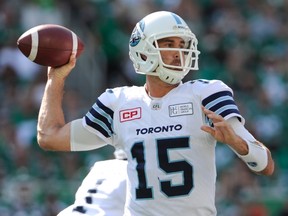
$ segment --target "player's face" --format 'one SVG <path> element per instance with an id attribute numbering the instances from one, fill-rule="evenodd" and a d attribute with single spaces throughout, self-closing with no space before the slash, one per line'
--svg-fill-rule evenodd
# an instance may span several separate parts
<path id="1" fill-rule="evenodd" d="M 182 56 L 182 61 L 186 60 L 185 59 L 184 56 L 184 52 L 182 52 L 178 50 L 162 50 L 160 51 L 163 62 L 168 65 L 179 66 L 181 66 L 181 54 Z M 158 40 L 158 44 L 159 48 L 170 49 L 176 48 L 178 49 L 185 48 L 185 43 L 183 39 L 178 37 L 169 37 L 165 38 Z"/>

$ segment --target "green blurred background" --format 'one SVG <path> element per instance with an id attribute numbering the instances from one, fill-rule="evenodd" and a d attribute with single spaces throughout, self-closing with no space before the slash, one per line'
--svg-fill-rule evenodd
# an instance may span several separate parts
<path id="1" fill-rule="evenodd" d="M 221 79 L 233 89 L 237 104 L 246 121 L 246 127 L 270 148 L 276 163 L 275 175 L 268 177 L 262 177 L 251 173 L 227 147 L 219 143 L 217 147 L 217 166 L 218 172 L 216 202 L 219 216 L 281 216 L 288 215 L 288 143 L 287 139 L 288 119 L 288 0 L 282 0 L 96 0 L 0 0 L 0 168 L 0 216 L 54 216 L 74 200 L 74 194 L 90 167 L 95 161 L 108 159 L 112 157 L 113 148 L 108 146 L 94 151 L 71 153 L 47 152 L 40 149 L 36 141 L 36 128 L 38 111 L 46 79 L 46 68 L 32 63 L 21 54 L 17 48 L 16 41 L 21 34 L 30 28 L 40 24 L 51 23 L 63 25 L 74 31 L 85 42 L 85 51 L 78 60 L 76 67 L 67 81 L 64 99 L 64 107 L 67 121 L 83 116 L 101 93 L 107 88 L 123 85 L 140 85 L 144 83 L 144 77 L 135 73 L 128 56 L 128 43 L 131 31 L 136 23 L 147 14 L 159 10 L 171 10 L 185 19 L 199 40 L 200 60 L 200 70 L 189 74 L 184 80 L 201 78 L 208 79 Z"/>

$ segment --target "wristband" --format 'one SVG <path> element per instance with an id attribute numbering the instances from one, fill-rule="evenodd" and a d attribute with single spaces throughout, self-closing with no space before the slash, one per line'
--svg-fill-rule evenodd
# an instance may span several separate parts
<path id="1" fill-rule="evenodd" d="M 238 157 L 242 159 L 252 171 L 259 172 L 265 169 L 268 163 L 268 157 L 266 148 L 257 141 L 249 141 L 245 139 L 246 142 L 248 146 L 249 151 L 247 155 L 241 155 L 237 153 Z"/>

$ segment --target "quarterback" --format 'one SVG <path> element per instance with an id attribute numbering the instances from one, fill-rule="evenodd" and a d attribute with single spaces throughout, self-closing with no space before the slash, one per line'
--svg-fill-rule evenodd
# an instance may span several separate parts
<path id="1" fill-rule="evenodd" d="M 180 213 L 184 216 L 208 216 L 217 214 L 215 206 L 215 185 L 216 179 L 215 148 L 217 142 L 225 144 L 243 161 L 252 172 L 268 176 L 274 173 L 274 163 L 269 149 L 252 135 L 244 126 L 245 120 L 240 113 L 234 98 L 232 89 L 220 80 L 194 80 L 183 83 L 182 80 L 189 71 L 198 69 L 198 58 L 199 54 L 196 37 L 181 17 L 168 11 L 160 11 L 149 14 L 137 23 L 131 35 L 129 46 L 129 55 L 136 72 L 146 76 L 146 82 L 144 86 L 127 86 L 108 89 L 97 98 L 95 103 L 83 118 L 65 122 L 62 106 L 62 99 L 65 80 L 76 64 L 76 56 L 72 54 L 69 63 L 61 67 L 48 69 L 48 78 L 39 113 L 38 126 L 38 143 L 43 149 L 57 151 L 79 151 L 95 149 L 108 144 L 124 150 L 127 156 L 127 189 L 124 216 L 151 216 L 176 215 Z"/>

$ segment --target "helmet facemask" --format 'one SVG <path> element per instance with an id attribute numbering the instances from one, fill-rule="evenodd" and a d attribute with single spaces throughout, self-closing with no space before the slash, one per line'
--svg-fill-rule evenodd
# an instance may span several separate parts
<path id="1" fill-rule="evenodd" d="M 156 73 L 162 81 L 163 81 L 170 84 L 174 84 L 178 83 L 188 74 L 190 70 L 198 70 L 198 55 L 199 51 L 194 47 L 197 47 L 197 42 L 192 38 L 188 38 L 186 37 L 184 38 L 185 44 L 183 48 L 160 48 L 158 44 L 158 40 L 155 41 L 156 49 L 158 53 L 159 60 L 157 70 L 156 68 Z M 161 52 L 165 52 L 167 51 L 177 53 L 179 57 L 174 64 L 169 64 L 164 62 Z"/>

